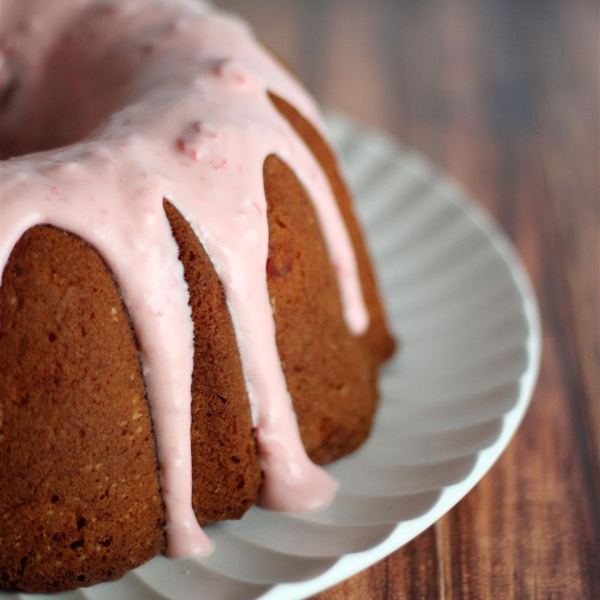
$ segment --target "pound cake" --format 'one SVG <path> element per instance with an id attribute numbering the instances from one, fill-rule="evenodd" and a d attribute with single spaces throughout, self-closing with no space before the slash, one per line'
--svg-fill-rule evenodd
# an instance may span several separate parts
<path id="1" fill-rule="evenodd" d="M 393 351 L 371 266 L 335 156 L 326 141 L 316 105 L 288 71 L 258 43 L 244 22 L 197 0 L 1 0 L 0 5 L 0 515 L 0 589 L 56 592 L 113 580 L 162 552 L 173 558 L 209 553 L 212 545 L 201 526 L 220 520 L 240 518 L 253 504 L 284 511 L 313 511 L 330 503 L 337 484 L 321 466 L 356 449 L 368 435 L 377 402 L 377 370 Z"/>

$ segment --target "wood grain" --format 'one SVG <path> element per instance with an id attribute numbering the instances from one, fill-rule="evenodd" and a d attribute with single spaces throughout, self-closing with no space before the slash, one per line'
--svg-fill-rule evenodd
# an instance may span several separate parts
<path id="1" fill-rule="evenodd" d="M 540 380 L 528 416 L 508 450 L 484 480 L 448 515 L 410 544 L 378 564 L 334 588 L 317 595 L 313 600 L 423 598 L 600 598 L 600 229 L 600 158 L 599 3 L 595 0 L 549 0 L 542 2 L 515 0 L 422 0 L 418 2 L 390 0 L 315 0 L 300 2 L 289 0 L 220 0 L 221 5 L 246 15 L 260 36 L 295 69 L 322 103 L 341 109 L 358 120 L 387 131 L 422 153 L 455 177 L 494 216 L 513 239 L 531 275 L 540 302 L 544 334 L 544 354 Z"/>

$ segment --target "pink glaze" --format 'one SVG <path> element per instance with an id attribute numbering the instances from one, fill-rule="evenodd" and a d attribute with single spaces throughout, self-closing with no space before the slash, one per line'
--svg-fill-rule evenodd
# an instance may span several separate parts
<path id="1" fill-rule="evenodd" d="M 13 82 L 14 92 L 0 116 L 0 140 L 17 149 L 60 148 L 0 162 L 0 273 L 21 235 L 35 224 L 48 223 L 81 236 L 99 251 L 113 272 L 137 333 L 156 436 L 167 521 L 168 555 L 174 557 L 208 553 L 212 545 L 198 525 L 191 506 L 190 393 L 193 358 L 193 330 L 187 290 L 177 250 L 162 204 L 167 197 L 190 223 L 208 253 L 224 288 L 239 347 L 265 476 L 261 504 L 269 508 L 296 511 L 314 510 L 329 504 L 337 483 L 305 455 L 278 354 L 266 276 L 268 233 L 263 176 L 264 159 L 273 153 L 292 166 L 313 200 L 338 277 L 347 324 L 354 334 L 365 332 L 368 322 L 352 246 L 326 177 L 310 151 L 268 100 L 267 89 L 284 98 L 321 129 L 317 108 L 303 89 L 257 44 L 245 24 L 194 0 L 1 0 L 0 5 L 0 95 Z"/>

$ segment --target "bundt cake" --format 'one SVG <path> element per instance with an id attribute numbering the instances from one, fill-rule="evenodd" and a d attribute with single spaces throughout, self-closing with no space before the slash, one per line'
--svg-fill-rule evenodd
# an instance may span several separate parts
<path id="1" fill-rule="evenodd" d="M 376 370 L 393 351 L 371 267 L 347 192 L 312 100 L 282 65 L 255 41 L 246 24 L 197 0 L 1 0 L 0 5 L 0 497 L 0 589 L 60 591 L 114 579 L 162 552 L 172 557 L 206 554 L 212 546 L 200 526 L 222 519 L 240 518 L 252 504 L 288 511 L 314 510 L 329 503 L 337 484 L 320 466 L 356 449 L 368 435 L 376 403 Z"/>

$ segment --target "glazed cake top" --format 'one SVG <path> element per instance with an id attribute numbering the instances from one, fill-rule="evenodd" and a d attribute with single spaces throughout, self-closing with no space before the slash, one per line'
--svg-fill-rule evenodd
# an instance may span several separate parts
<path id="1" fill-rule="evenodd" d="M 265 477 L 260 504 L 276 509 L 295 511 L 314 510 L 330 502 L 337 483 L 305 455 L 278 354 L 266 278 L 268 235 L 262 163 L 273 153 L 291 166 L 313 200 L 338 279 L 345 316 L 350 330 L 357 335 L 367 330 L 368 320 L 352 246 L 327 178 L 308 148 L 271 103 L 267 91 L 284 98 L 322 131 L 317 109 L 305 91 L 255 40 L 245 23 L 202 2 L 185 0 L 4 0 L 0 4 L 0 157 L 7 159 L 0 163 L 0 274 L 21 234 L 36 224 L 50 224 L 78 235 L 98 250 L 115 276 L 137 335 L 156 437 L 167 524 L 168 555 L 173 557 L 207 553 L 212 546 L 198 525 L 191 504 L 191 381 L 193 361 L 193 329 L 187 289 L 175 242 L 162 205 L 165 197 L 181 212 L 203 244 L 222 283 L 238 342 Z"/>

